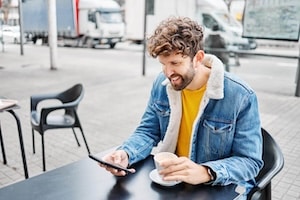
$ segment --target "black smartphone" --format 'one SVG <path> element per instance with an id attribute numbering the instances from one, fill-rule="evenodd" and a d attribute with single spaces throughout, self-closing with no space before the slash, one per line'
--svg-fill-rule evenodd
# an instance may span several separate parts
<path id="1" fill-rule="evenodd" d="M 126 172 L 127 173 L 133 173 L 128 169 L 123 167 L 112 163 L 107 162 L 100 158 L 94 156 L 90 154 L 89 157 L 90 158 L 102 164 L 107 166 L 118 170 L 122 170 Z"/>

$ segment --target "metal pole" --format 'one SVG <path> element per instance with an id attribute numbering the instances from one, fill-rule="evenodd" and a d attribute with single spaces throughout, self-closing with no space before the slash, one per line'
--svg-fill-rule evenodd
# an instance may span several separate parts
<path id="1" fill-rule="evenodd" d="M 4 50 L 4 48 L 5 50 L 4 45 L 3 37 L 1 34 L 0 38 L 0 42 L 2 46 L 2 52 L 6 51 Z M 0 31 L 3 32 L 2 20 L 0 20 L 0 26 L 1 30 Z M 2 14 L 2 10 L 0 7 L 0 16 Z"/>
<path id="2" fill-rule="evenodd" d="M 296 85 L 296 90 L 295 95 L 296 97 L 300 97 L 300 44 L 298 41 L 299 50 L 298 65 L 297 70 Z"/>
<path id="3" fill-rule="evenodd" d="M 147 23 L 147 0 L 144 0 L 145 5 L 144 6 L 144 31 L 143 46 L 143 56 L 142 71 L 142 75 L 145 76 L 146 66 L 145 67 L 146 63 L 146 39 Z"/>
<path id="4" fill-rule="evenodd" d="M 23 55 L 24 55 L 24 43 L 23 39 L 24 37 L 23 26 L 23 22 L 22 7 L 22 0 L 19 0 L 18 3 L 19 20 L 20 34 L 20 54 Z"/>
<path id="5" fill-rule="evenodd" d="M 49 30 L 48 39 L 50 50 L 50 69 L 52 70 L 56 70 L 57 68 L 57 28 L 56 9 L 56 0 L 48 0 L 48 14 Z"/>

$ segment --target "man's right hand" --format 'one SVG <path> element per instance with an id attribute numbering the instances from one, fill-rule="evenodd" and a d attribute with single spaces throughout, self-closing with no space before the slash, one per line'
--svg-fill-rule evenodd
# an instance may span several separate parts
<path id="1" fill-rule="evenodd" d="M 104 160 L 107 162 L 122 166 L 123 167 L 127 168 L 127 167 L 129 163 L 128 157 L 127 153 L 123 150 L 117 150 L 104 156 L 103 159 Z M 118 176 L 125 176 L 126 174 L 126 172 L 121 170 L 121 171 L 107 166 L 105 165 L 99 164 L 100 166 L 104 168 L 108 171 L 112 173 L 113 175 Z M 131 168 L 132 169 L 128 169 L 133 173 L 135 173 L 135 169 Z"/>

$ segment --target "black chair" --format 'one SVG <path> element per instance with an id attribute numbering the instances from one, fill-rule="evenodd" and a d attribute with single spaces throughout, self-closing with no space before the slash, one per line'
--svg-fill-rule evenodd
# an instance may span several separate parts
<path id="1" fill-rule="evenodd" d="M 46 130 L 53 129 L 68 128 L 72 128 L 78 147 L 80 144 L 76 135 L 74 128 L 79 128 L 82 134 L 83 139 L 88 152 L 90 155 L 90 151 L 83 131 L 77 112 L 77 109 L 79 104 L 83 97 L 84 93 L 84 89 L 82 84 L 77 84 L 72 87 L 60 93 L 35 95 L 31 96 L 31 117 L 32 135 L 33 149 L 33 153 L 35 153 L 35 140 L 34 133 L 35 131 L 39 132 L 41 136 L 42 148 L 43 167 L 43 171 L 46 171 L 45 151 L 44 138 L 44 134 Z M 46 105 L 40 104 L 46 100 L 52 100 L 60 101 L 59 105 L 42 107 Z"/>
<path id="2" fill-rule="evenodd" d="M 249 193 L 247 199 L 248 200 L 271 200 L 272 198 L 271 193 L 272 195 L 271 188 L 271 181 L 282 169 L 284 165 L 284 158 L 280 148 L 276 142 L 272 137 L 266 130 L 262 128 L 263 144 L 263 155 L 264 165 L 263 167 L 256 178 L 257 184 Z"/>

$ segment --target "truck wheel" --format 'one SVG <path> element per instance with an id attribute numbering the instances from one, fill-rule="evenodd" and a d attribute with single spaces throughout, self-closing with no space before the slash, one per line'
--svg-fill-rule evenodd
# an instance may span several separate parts
<path id="1" fill-rule="evenodd" d="M 92 38 L 88 38 L 86 43 L 88 48 L 95 48 L 95 45 L 93 43 L 93 39 Z"/>
<path id="2" fill-rule="evenodd" d="M 83 37 L 81 37 L 77 39 L 77 43 L 76 47 L 83 47 L 84 46 L 84 42 L 85 42 Z"/>
<path id="3" fill-rule="evenodd" d="M 43 37 L 42 40 L 42 45 L 48 45 L 48 37 Z"/>
<path id="4" fill-rule="evenodd" d="M 36 44 L 37 40 L 37 37 L 33 37 L 32 40 L 33 44 Z"/>
<path id="5" fill-rule="evenodd" d="M 111 43 L 109 44 L 111 49 L 113 49 L 115 47 L 116 43 Z"/>

